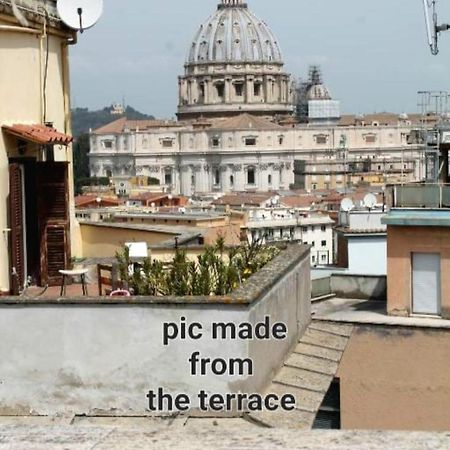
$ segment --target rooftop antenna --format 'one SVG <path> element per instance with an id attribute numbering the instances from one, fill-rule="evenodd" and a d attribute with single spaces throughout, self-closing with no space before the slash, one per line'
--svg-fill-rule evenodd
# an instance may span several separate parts
<path id="1" fill-rule="evenodd" d="M 58 13 L 62 21 L 69 27 L 82 33 L 96 24 L 100 18 L 103 12 L 103 0 L 58 0 L 57 5 Z"/>
<path id="2" fill-rule="evenodd" d="M 432 55 L 437 55 L 439 52 L 438 42 L 439 40 L 439 34 L 450 29 L 450 24 L 444 24 L 438 25 L 438 17 L 436 5 L 437 5 L 437 0 L 423 0 L 424 9 L 426 26 L 427 32 L 428 42 Z"/>

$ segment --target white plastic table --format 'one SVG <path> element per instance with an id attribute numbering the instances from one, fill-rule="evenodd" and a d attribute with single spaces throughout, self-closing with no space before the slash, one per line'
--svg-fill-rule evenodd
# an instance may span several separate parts
<path id="1" fill-rule="evenodd" d="M 61 288 L 60 296 L 66 295 L 66 278 L 69 277 L 74 277 L 78 276 L 81 278 L 82 290 L 83 296 L 88 296 L 88 292 L 86 283 L 85 278 L 86 274 L 90 271 L 87 269 L 77 269 L 73 270 L 59 270 L 59 272 L 63 277 L 62 281 Z"/>

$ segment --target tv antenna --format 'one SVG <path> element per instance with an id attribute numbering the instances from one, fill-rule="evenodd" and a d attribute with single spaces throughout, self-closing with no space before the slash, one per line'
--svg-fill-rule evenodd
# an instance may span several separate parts
<path id="1" fill-rule="evenodd" d="M 58 13 L 61 19 L 68 27 L 79 31 L 82 33 L 96 24 L 100 18 L 103 12 L 103 0 L 57 0 L 57 7 Z"/>
<path id="2" fill-rule="evenodd" d="M 437 55 L 439 52 L 438 42 L 440 33 L 446 31 L 450 29 L 450 24 L 444 24 L 438 25 L 437 0 L 423 0 L 427 33 L 428 41 L 431 52 L 433 55 Z"/>

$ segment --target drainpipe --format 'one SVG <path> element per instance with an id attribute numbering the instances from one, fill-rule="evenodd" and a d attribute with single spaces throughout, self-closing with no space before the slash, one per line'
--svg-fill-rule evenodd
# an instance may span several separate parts
<path id="1" fill-rule="evenodd" d="M 0 31 L 15 32 L 31 34 L 37 35 L 39 36 L 43 34 L 42 30 L 37 29 L 33 28 L 17 26 L 9 25 L 0 25 Z"/>

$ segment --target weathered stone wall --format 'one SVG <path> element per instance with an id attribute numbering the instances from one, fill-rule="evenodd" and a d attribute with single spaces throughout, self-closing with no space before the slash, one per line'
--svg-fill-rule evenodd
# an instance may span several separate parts
<path id="1" fill-rule="evenodd" d="M 223 393 L 241 391 L 250 393 L 261 390 L 268 385 L 274 372 L 282 365 L 286 355 L 310 321 L 310 276 L 308 247 L 295 245 L 286 250 L 230 296 L 198 298 L 62 299 L 57 300 L 4 298 L 0 302 L 0 414 L 37 414 L 44 415 L 60 413 L 93 414 L 100 412 L 121 415 L 144 414 L 147 407 L 146 395 L 149 390 L 164 387 L 168 392 L 195 395 L 202 389 L 212 392 Z M 285 321 L 289 328 L 288 339 L 284 341 L 212 341 L 210 322 L 258 323 L 267 315 L 271 316 L 272 322 Z M 187 358 L 195 351 L 200 351 L 202 356 L 214 358 L 254 358 L 255 377 L 228 376 L 191 377 Z M 204 339 L 196 341 L 173 341 L 167 348 L 162 345 L 162 322 L 179 322 L 182 316 L 189 322 L 201 322 L 204 326 Z"/>

